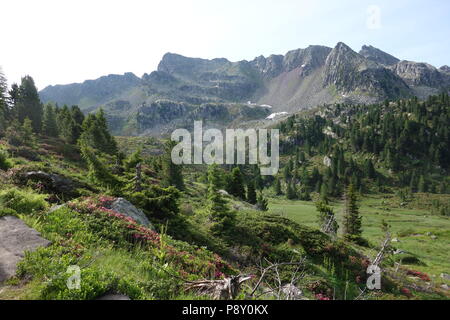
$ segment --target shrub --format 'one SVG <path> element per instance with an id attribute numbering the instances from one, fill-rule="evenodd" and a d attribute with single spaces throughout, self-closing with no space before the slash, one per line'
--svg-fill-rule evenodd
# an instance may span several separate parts
<path id="1" fill-rule="evenodd" d="M 4 170 L 5 171 L 12 167 L 11 161 L 8 158 L 8 154 L 6 151 L 2 150 L 0 150 L 0 170 Z"/>
<path id="2" fill-rule="evenodd" d="M 9 189 L 0 191 L 0 208 L 12 209 L 13 210 L 20 214 L 29 214 L 38 211 L 42 210 L 48 207 L 48 203 L 45 201 L 46 195 L 40 194 L 35 193 L 31 191 L 22 190 L 15 188 L 11 188 Z"/>

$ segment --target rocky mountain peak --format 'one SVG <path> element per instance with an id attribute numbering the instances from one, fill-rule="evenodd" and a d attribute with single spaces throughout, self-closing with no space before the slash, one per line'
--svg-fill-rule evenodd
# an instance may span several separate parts
<path id="1" fill-rule="evenodd" d="M 392 67 L 392 70 L 405 81 L 408 85 L 419 86 L 425 86 L 440 87 L 448 82 L 448 77 L 446 77 L 433 66 L 429 64 L 409 61 L 403 60 L 398 63 Z"/>
<path id="2" fill-rule="evenodd" d="M 363 46 L 359 53 L 360 54 L 366 58 L 380 64 L 387 66 L 393 65 L 401 61 L 397 58 L 381 50 L 370 45 L 369 46 L 363 45 Z"/>
<path id="3" fill-rule="evenodd" d="M 450 67 L 447 65 L 445 65 L 439 68 L 439 69 L 441 72 L 450 73 Z"/>

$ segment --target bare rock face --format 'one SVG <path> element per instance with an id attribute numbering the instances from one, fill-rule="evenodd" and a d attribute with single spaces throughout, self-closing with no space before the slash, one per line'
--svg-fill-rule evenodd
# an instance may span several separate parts
<path id="1" fill-rule="evenodd" d="M 402 78 L 408 85 L 417 86 L 423 85 L 421 86 L 439 87 L 444 86 L 449 83 L 449 77 L 444 73 L 440 72 L 433 66 L 426 63 L 420 63 L 409 61 L 402 61 L 392 67 L 393 72 Z"/>
<path id="2" fill-rule="evenodd" d="M 393 65 L 401 61 L 397 58 L 379 49 L 369 45 L 369 46 L 364 45 L 360 51 L 359 54 L 360 54 L 366 58 L 380 64 L 387 66 Z"/>
<path id="3" fill-rule="evenodd" d="M 137 222 L 153 230 L 154 230 L 154 227 L 150 222 L 143 211 L 137 208 L 131 203 L 125 199 L 123 198 L 118 198 L 111 204 L 110 209 L 126 216 L 130 217 L 136 221 Z"/>
<path id="4" fill-rule="evenodd" d="M 33 251 L 40 247 L 45 247 L 50 245 L 50 241 L 43 239 L 37 231 L 29 227 L 21 220 L 12 216 L 7 216 L 0 218 L 0 283 L 14 276 L 17 270 L 17 264 L 24 256 L 25 251 Z"/>

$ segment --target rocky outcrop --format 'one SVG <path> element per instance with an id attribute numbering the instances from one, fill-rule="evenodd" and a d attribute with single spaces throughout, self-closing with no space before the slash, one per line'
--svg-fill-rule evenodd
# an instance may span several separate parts
<path id="1" fill-rule="evenodd" d="M 334 86 L 342 95 L 359 94 L 375 96 L 376 100 L 390 98 L 401 97 L 411 94 L 411 91 L 405 83 L 397 76 L 381 65 L 362 56 L 343 43 L 338 43 L 337 45 L 328 56 L 325 64 L 324 81 L 324 86 Z"/>
<path id="2" fill-rule="evenodd" d="M 420 63 L 409 61 L 404 60 L 393 66 L 392 67 L 393 72 L 403 79 L 408 85 L 413 86 L 424 86 L 440 88 L 450 83 L 450 76 L 446 74 L 441 72 L 433 66 L 429 64 L 425 63 Z"/>
<path id="3" fill-rule="evenodd" d="M 400 60 L 397 58 L 379 49 L 372 46 L 368 46 L 364 45 L 360 51 L 359 54 L 370 60 L 382 65 L 387 66 L 389 66 L 397 64 Z"/>
<path id="4" fill-rule="evenodd" d="M 75 189 L 82 186 L 80 184 L 72 180 L 57 174 L 52 173 L 48 173 L 41 171 L 31 171 L 22 173 L 18 178 L 22 183 L 26 183 L 29 180 L 38 181 L 42 183 L 47 191 L 68 196 L 75 196 L 76 194 Z"/>
<path id="5" fill-rule="evenodd" d="M 0 283 L 1 283 L 15 275 L 17 270 L 17 264 L 24 256 L 25 251 L 32 251 L 40 247 L 44 247 L 50 245 L 50 241 L 43 239 L 37 231 L 29 227 L 21 220 L 12 216 L 6 216 L 1 218 L 0 219 Z"/>
<path id="6" fill-rule="evenodd" d="M 116 212 L 124 215 L 130 217 L 137 222 L 153 230 L 154 230 L 154 227 L 150 222 L 143 211 L 134 206 L 134 205 L 125 199 L 123 198 L 118 198 L 110 205 L 109 209 L 110 209 Z"/>
<path id="7" fill-rule="evenodd" d="M 284 111 L 292 113 L 319 105 L 337 103 L 374 103 L 389 99 L 395 99 L 416 96 L 424 98 L 450 87 L 450 74 L 447 66 L 437 69 L 429 65 L 399 60 L 395 57 L 372 46 L 363 46 L 359 54 L 340 41 L 334 48 L 316 45 L 301 49 L 292 50 L 283 55 L 259 56 L 249 61 L 232 62 L 224 58 L 211 59 L 191 58 L 172 53 L 166 53 L 159 64 L 157 70 L 139 79 L 131 73 L 122 76 L 112 75 L 79 84 L 49 87 L 40 92 L 43 102 L 53 101 L 61 104 L 78 104 L 83 110 L 88 112 L 103 106 L 113 133 L 119 135 L 160 135 L 179 127 L 184 127 L 187 120 L 208 120 L 219 113 L 224 126 L 233 126 L 236 122 L 263 121 L 268 115 L 259 114 L 260 118 L 236 117 L 229 111 L 236 106 L 256 101 L 256 105 L 272 105 L 272 113 Z M 211 104 L 219 105 L 221 110 L 202 107 Z M 242 107 L 239 114 L 249 114 L 248 110 Z M 212 110 L 215 114 L 207 114 L 201 118 L 206 110 Z"/>

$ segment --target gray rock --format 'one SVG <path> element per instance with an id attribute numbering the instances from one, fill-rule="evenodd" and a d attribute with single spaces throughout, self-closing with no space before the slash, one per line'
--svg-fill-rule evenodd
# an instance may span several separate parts
<path id="1" fill-rule="evenodd" d="M 44 247 L 50 245 L 51 242 L 41 237 L 37 231 L 29 227 L 21 220 L 12 216 L 6 216 L 1 218 L 0 219 L 0 283 L 1 283 L 15 275 L 17 270 L 17 264 L 24 256 L 25 251 L 33 251 L 40 247 Z"/>
<path id="2" fill-rule="evenodd" d="M 441 273 L 440 277 L 447 280 L 450 280 L 450 275 L 445 273 Z"/>
<path id="3" fill-rule="evenodd" d="M 96 300 L 131 300 L 128 296 L 120 294 L 106 294 L 102 296 L 97 298 Z"/>
<path id="4" fill-rule="evenodd" d="M 449 286 L 447 284 L 443 284 L 442 286 L 441 284 L 441 288 L 445 290 L 449 290 Z"/>
<path id="5" fill-rule="evenodd" d="M 154 227 L 150 222 L 143 211 L 137 208 L 131 203 L 125 199 L 123 198 L 118 198 L 111 204 L 110 209 L 119 213 L 127 216 L 132 218 L 133 219 L 138 223 L 150 228 L 150 229 L 154 230 Z"/>

